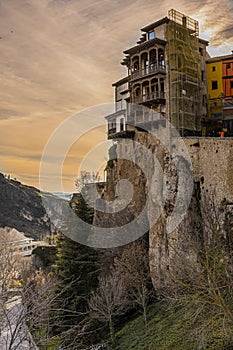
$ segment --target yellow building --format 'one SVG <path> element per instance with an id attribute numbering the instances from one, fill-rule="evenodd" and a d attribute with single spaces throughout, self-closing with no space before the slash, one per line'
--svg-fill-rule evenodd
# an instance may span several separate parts
<path id="1" fill-rule="evenodd" d="M 224 94 L 223 95 L 222 73 L 222 64 L 221 59 L 216 58 L 212 58 L 208 60 L 207 61 L 207 76 L 208 98 L 208 116 L 209 118 L 219 120 L 217 119 L 222 119 L 222 101 Z"/>

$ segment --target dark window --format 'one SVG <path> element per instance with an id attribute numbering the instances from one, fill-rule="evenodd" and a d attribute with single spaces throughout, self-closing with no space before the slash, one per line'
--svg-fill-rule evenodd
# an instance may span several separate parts
<path id="1" fill-rule="evenodd" d="M 205 79 L 205 75 L 203 69 L 201 72 L 201 80 L 204 81 Z"/>
<path id="2" fill-rule="evenodd" d="M 226 69 L 230 69 L 231 65 L 232 64 L 228 63 L 226 65 Z"/>
<path id="3" fill-rule="evenodd" d="M 218 82 L 216 81 L 212 81 L 212 90 L 217 90 L 218 88 Z"/>
<path id="4" fill-rule="evenodd" d="M 230 84 L 230 88 L 233 89 L 233 81 L 231 81 Z"/>
<path id="5" fill-rule="evenodd" d="M 124 131 L 124 118 L 121 118 L 120 121 L 120 131 Z"/>
<path id="6" fill-rule="evenodd" d="M 199 48 L 199 53 L 200 51 L 201 56 L 203 56 L 203 48 Z"/>
<path id="7" fill-rule="evenodd" d="M 154 31 L 152 31 L 148 33 L 148 38 L 149 40 L 154 39 L 155 35 L 154 36 Z"/>
<path id="8" fill-rule="evenodd" d="M 212 68 L 213 73 L 215 70 L 216 72 L 216 67 L 214 65 Z"/>

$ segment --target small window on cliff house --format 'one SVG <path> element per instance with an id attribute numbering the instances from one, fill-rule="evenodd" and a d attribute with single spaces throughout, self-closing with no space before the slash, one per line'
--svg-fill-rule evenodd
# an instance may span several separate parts
<path id="1" fill-rule="evenodd" d="M 226 69 L 230 69 L 231 68 L 231 64 L 229 63 L 226 64 Z"/>
<path id="2" fill-rule="evenodd" d="M 154 36 L 154 31 L 150 31 L 148 34 L 148 38 L 149 40 L 154 39 L 155 35 Z"/>
<path id="3" fill-rule="evenodd" d="M 217 90 L 218 88 L 218 82 L 216 81 L 212 81 L 212 90 Z"/>
<path id="4" fill-rule="evenodd" d="M 212 69 L 213 72 L 217 71 L 216 70 L 216 66 L 213 66 Z"/>
<path id="5" fill-rule="evenodd" d="M 230 89 L 233 89 L 233 81 L 231 81 L 230 84 Z"/>
<path id="6" fill-rule="evenodd" d="M 124 131 L 124 118 L 121 118 L 120 121 L 120 131 Z"/>

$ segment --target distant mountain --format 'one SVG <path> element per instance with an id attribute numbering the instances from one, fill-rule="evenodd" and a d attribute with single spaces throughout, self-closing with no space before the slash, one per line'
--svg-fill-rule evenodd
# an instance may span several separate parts
<path id="1" fill-rule="evenodd" d="M 18 181 L 6 178 L 0 172 L 0 227 L 10 227 L 14 228 L 28 236 L 38 240 L 50 233 L 55 231 L 54 225 L 52 224 L 48 215 L 43 205 L 43 200 L 49 202 L 55 203 L 55 214 L 60 215 L 63 205 L 67 207 L 67 200 L 62 199 L 49 193 L 40 192 L 37 188 L 30 186 L 23 185 Z"/>
<path id="2" fill-rule="evenodd" d="M 52 192 L 52 194 L 56 196 L 65 200 L 66 200 L 70 201 L 73 195 L 73 193 L 56 192 L 55 192 Z"/>

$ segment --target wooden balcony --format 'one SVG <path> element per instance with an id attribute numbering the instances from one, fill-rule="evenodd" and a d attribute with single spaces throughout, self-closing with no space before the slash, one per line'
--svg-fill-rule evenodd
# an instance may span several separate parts
<path id="1" fill-rule="evenodd" d="M 125 130 L 122 129 L 122 130 L 117 131 L 116 128 L 108 129 L 108 139 L 125 138 L 133 138 L 135 133 L 135 131 L 131 125 L 126 124 L 125 126 Z"/>
<path id="2" fill-rule="evenodd" d="M 145 94 L 138 96 L 132 96 L 132 102 L 135 103 L 144 103 L 156 101 L 158 103 L 164 103 L 165 101 L 165 92 L 161 91 L 155 91 L 157 92 L 153 92 Z"/>
<path id="3" fill-rule="evenodd" d="M 132 81 L 143 78 L 144 77 L 156 74 L 166 74 L 166 69 L 165 65 L 158 64 L 154 64 L 154 65 L 149 66 L 144 69 L 138 70 L 135 71 L 131 73 L 130 80 L 131 81 Z"/>

